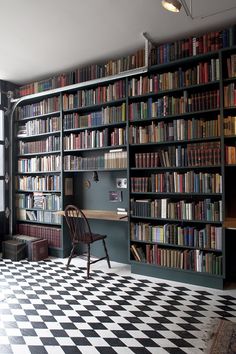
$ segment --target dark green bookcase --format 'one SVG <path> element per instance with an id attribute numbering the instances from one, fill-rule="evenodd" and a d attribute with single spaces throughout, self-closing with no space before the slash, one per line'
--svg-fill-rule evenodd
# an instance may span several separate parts
<path id="1" fill-rule="evenodd" d="M 236 133 L 224 136 L 225 118 L 236 115 L 236 101 L 233 107 L 225 107 L 224 87 L 231 83 L 236 83 L 236 79 L 228 77 L 227 64 L 232 55 L 236 53 L 236 48 L 232 47 L 181 59 L 165 64 L 151 66 L 146 70 L 130 72 L 126 75 L 83 83 L 21 98 L 16 105 L 21 106 L 38 102 L 50 97 L 58 96 L 60 103 L 59 111 L 54 113 L 60 118 L 60 128 L 57 133 L 60 138 L 60 150 L 61 166 L 58 172 L 50 171 L 51 175 L 58 174 L 61 178 L 61 210 L 68 204 L 73 203 L 84 209 L 115 210 L 118 206 L 128 209 L 128 222 L 100 220 L 90 220 L 92 227 L 102 233 L 108 233 L 108 247 L 112 260 L 131 264 L 131 272 L 162 278 L 219 288 L 223 288 L 225 281 L 234 274 L 232 251 L 235 247 L 232 235 L 234 231 L 224 227 L 226 220 L 236 216 L 233 200 L 236 195 L 235 179 L 236 163 L 226 164 L 226 145 L 235 146 Z M 213 78 L 208 82 L 189 81 L 186 85 L 182 83 L 175 87 L 164 87 L 155 92 L 131 93 L 130 87 L 135 86 L 134 80 L 143 82 L 145 78 L 170 73 L 177 75 L 179 71 L 194 70 L 196 76 L 196 66 L 200 66 L 206 75 L 210 74 Z M 64 106 L 65 96 L 71 97 L 81 91 L 87 91 L 115 84 L 119 80 L 123 80 L 124 94 L 122 98 L 112 99 L 106 102 L 85 103 L 81 106 L 72 104 L 69 108 Z M 83 116 L 91 115 L 104 109 L 118 107 L 125 103 L 125 120 L 113 122 L 106 122 L 67 128 L 64 124 L 68 114 Z M 79 161 L 90 158 L 99 159 L 111 150 L 119 148 L 127 153 L 127 166 L 108 168 L 101 165 L 92 165 L 88 167 L 64 168 L 64 161 L 70 155 Z M 65 137 L 73 134 L 86 136 L 93 131 L 103 131 L 105 128 L 108 140 L 100 146 L 74 147 L 68 148 L 65 144 Z M 167 224 L 172 233 L 172 242 L 145 239 L 140 233 L 138 238 L 134 238 L 133 224 L 146 224 L 152 227 L 163 226 Z M 61 231 L 60 247 L 51 247 L 51 254 L 62 257 L 68 256 L 70 242 L 65 222 L 62 218 L 60 227 Z M 117 203 L 109 202 L 109 191 L 119 191 L 116 184 L 116 178 L 127 178 L 128 184 L 127 189 L 122 189 L 122 200 Z M 121 144 L 111 144 L 111 134 L 115 128 L 122 128 L 127 139 Z M 13 139 L 32 141 L 54 135 L 51 133 L 23 138 L 15 136 L 20 122 L 15 119 Z M 19 174 L 17 170 L 18 153 L 17 144 L 13 152 L 14 160 L 13 174 L 15 179 Z M 180 182 L 173 186 L 173 176 L 178 180 L 189 179 L 186 188 L 181 184 L 181 190 L 178 190 Z M 180 229 L 179 239 L 186 241 L 173 241 L 173 225 Z M 52 114 L 25 117 L 25 121 L 39 119 L 45 119 Z M 163 184 L 161 190 L 153 190 L 159 174 Z M 205 237 L 202 230 L 210 227 L 213 242 Z M 68 181 L 72 181 L 73 191 L 68 195 L 65 185 Z M 139 158 L 152 161 L 153 165 L 137 164 Z M 15 214 L 13 218 L 14 233 L 20 223 Z M 160 137 L 156 139 L 151 131 L 158 126 Z M 177 123 L 179 131 L 178 139 L 172 135 Z M 215 246 L 216 228 L 219 235 L 220 245 Z M 194 236 L 192 244 L 187 235 L 190 229 Z M 99 257 L 101 250 L 97 247 L 93 253 Z M 140 183 L 146 179 L 148 184 L 142 189 Z M 94 181 L 93 172 L 97 172 L 99 181 Z M 14 185 L 12 198 L 14 201 L 17 191 Z M 199 184 L 206 184 L 204 191 L 199 189 Z M 42 172 L 28 173 L 34 175 L 49 174 Z M 189 187 L 191 177 L 194 181 L 193 186 Z M 204 183 L 200 179 L 199 174 L 204 175 Z M 211 73 L 217 68 L 217 77 Z M 155 152 L 159 163 L 155 165 Z M 27 220 L 27 224 L 39 222 Z M 40 156 L 45 154 L 35 153 L 31 155 Z M 204 232 L 209 237 L 209 228 Z M 30 193 L 26 189 L 20 193 Z M 141 142 L 137 137 L 142 134 Z M 149 128 L 149 140 L 146 134 Z M 190 138 L 191 128 L 194 132 Z M 177 110 L 177 105 L 183 108 Z M 134 109 L 132 114 L 131 105 Z"/>
<path id="2" fill-rule="evenodd" d="M 205 186 L 198 175 L 205 175 L 205 182 L 217 174 L 223 179 L 223 161 L 224 149 L 220 132 L 221 94 L 221 52 L 214 52 L 151 67 L 147 76 L 152 83 L 150 93 L 146 89 L 138 95 L 132 94 L 129 98 L 129 104 L 137 107 L 140 102 L 147 105 L 146 114 L 131 118 L 129 124 L 133 135 L 140 132 L 141 137 L 135 137 L 130 145 L 130 153 L 131 197 L 131 220 L 130 247 L 134 247 L 138 251 L 139 257 L 132 250 L 131 255 L 131 268 L 132 272 L 215 287 L 222 287 L 225 276 L 224 256 L 225 252 L 222 209 L 221 218 L 216 215 L 220 210 L 215 210 L 214 216 L 208 213 L 205 205 L 199 213 L 197 205 L 208 200 L 210 205 L 222 208 L 224 188 L 217 190 L 209 184 L 207 188 L 201 188 Z M 221 228 L 222 246 L 220 250 L 209 247 L 210 240 L 197 241 L 201 233 L 201 238 L 210 238 L 209 231 L 204 233 L 207 224 L 213 230 Z M 218 145 L 218 155 L 216 160 L 210 152 L 216 144 Z M 144 190 L 138 185 L 143 178 L 148 180 Z M 138 79 L 137 87 L 146 80 L 143 76 Z M 157 161 L 152 162 L 154 154 L 158 155 Z M 218 258 L 217 265 L 210 265 Z M 135 86 L 131 79 L 130 86 Z M 204 150 L 200 154 L 197 150 Z M 187 177 L 191 173 L 193 177 Z M 135 92 L 134 87 L 131 93 Z"/>
<path id="3" fill-rule="evenodd" d="M 14 159 L 13 178 L 16 181 L 25 177 L 31 178 L 52 177 L 58 176 L 60 180 L 60 189 L 32 188 L 25 187 L 20 188 L 17 182 L 13 184 L 12 200 L 16 200 L 13 218 L 13 232 L 25 232 L 33 235 L 33 231 L 26 231 L 22 228 L 22 224 L 39 226 L 41 230 L 49 228 L 60 228 L 60 235 L 57 240 L 58 246 L 54 244 L 49 245 L 50 253 L 55 256 L 64 257 L 68 255 L 70 250 L 70 243 L 68 230 L 63 216 L 60 222 L 55 223 L 51 221 L 43 220 L 36 216 L 34 221 L 29 216 L 42 211 L 32 206 L 26 199 L 20 204 L 17 200 L 20 194 L 34 200 L 34 195 L 39 192 L 45 195 L 55 194 L 60 196 L 60 206 L 56 210 L 63 210 L 67 204 L 74 204 L 83 209 L 103 210 L 116 211 L 118 206 L 127 209 L 129 195 L 127 189 L 117 189 L 117 178 L 127 178 L 127 125 L 125 104 L 127 100 L 126 83 L 126 77 L 120 79 L 98 80 L 91 84 L 74 85 L 52 93 L 37 94 L 21 98 L 14 110 L 13 137 L 16 141 L 13 152 Z M 108 245 L 111 257 L 115 261 L 128 263 L 128 225 L 127 220 L 103 220 L 89 219 L 93 230 L 108 234 Z M 21 159 L 27 159 L 47 157 L 57 155 L 60 159 L 60 166 L 56 171 L 52 169 L 48 171 L 41 167 L 40 171 L 32 166 L 35 161 L 26 162 L 21 169 L 19 166 Z M 44 101 L 58 96 L 59 106 L 58 111 L 43 112 L 30 115 L 27 111 L 34 105 L 40 104 L 45 107 Z M 47 152 L 43 151 L 46 139 L 54 139 L 59 138 L 60 146 L 53 152 L 48 147 Z M 38 134 L 24 133 L 25 124 L 36 129 L 39 125 L 47 127 Z M 117 202 L 109 201 L 109 192 L 121 192 L 121 200 Z M 103 93 L 106 99 L 98 98 L 94 99 L 92 92 L 97 90 L 101 87 L 104 88 Z M 33 151 L 22 151 L 19 155 L 19 144 L 26 146 L 27 143 L 31 143 Z M 112 98 L 112 91 L 111 86 L 115 86 L 118 82 L 122 83 L 113 96 L 122 95 L 122 97 Z M 98 247 L 92 250 L 95 256 L 99 255 L 102 250 Z M 17 109 L 26 111 L 19 120 Z M 55 216 L 55 209 L 51 208 L 45 210 Z M 67 97 L 75 101 L 68 106 Z M 34 145 L 37 141 L 44 142 L 38 147 Z M 83 120 L 83 124 L 77 124 L 79 115 L 79 122 Z M 98 182 L 94 177 L 95 172 L 98 177 Z M 81 93 L 82 101 L 77 100 Z M 51 121 L 58 117 L 58 122 Z M 81 163 L 74 167 L 73 163 Z M 109 160 L 111 154 L 114 159 Z M 71 158 L 75 162 L 68 162 Z M 76 140 L 80 139 L 79 146 Z M 126 157 L 121 156 L 122 152 Z M 48 131 L 50 126 L 52 131 Z M 99 112 L 103 112 L 102 116 Z"/>

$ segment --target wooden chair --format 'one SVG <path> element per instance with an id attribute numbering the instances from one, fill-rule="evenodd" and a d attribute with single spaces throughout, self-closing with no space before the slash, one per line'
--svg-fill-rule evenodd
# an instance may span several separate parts
<path id="1" fill-rule="evenodd" d="M 90 272 L 90 265 L 106 258 L 108 265 L 111 269 L 109 257 L 106 246 L 105 240 L 108 235 L 104 235 L 92 233 L 87 219 L 83 212 L 77 207 L 73 205 L 68 205 L 65 209 L 65 216 L 67 224 L 69 228 L 70 237 L 71 239 L 72 247 L 70 255 L 68 259 L 67 268 L 68 269 L 72 258 L 77 250 L 79 243 L 87 244 L 88 253 L 87 262 L 87 278 L 89 278 Z M 93 261 L 90 261 L 90 245 L 95 242 L 101 240 L 102 240 L 105 252 L 105 256 L 101 258 L 97 259 Z"/>

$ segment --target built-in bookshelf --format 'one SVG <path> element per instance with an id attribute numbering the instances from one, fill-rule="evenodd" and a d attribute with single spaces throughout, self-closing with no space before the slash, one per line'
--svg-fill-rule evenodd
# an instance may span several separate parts
<path id="1" fill-rule="evenodd" d="M 61 109 L 60 96 L 56 95 L 36 100 L 29 101 L 25 104 L 19 104 L 15 112 L 14 129 L 15 135 L 17 142 L 14 153 L 17 157 L 17 164 L 15 167 L 15 183 L 14 187 L 15 199 L 15 219 L 17 223 L 16 232 L 23 233 L 48 239 L 49 248 L 52 254 L 58 254 L 62 255 L 63 241 L 62 223 L 61 216 L 57 215 L 55 211 L 62 210 L 63 193 L 62 186 L 61 125 Z"/>
<path id="2" fill-rule="evenodd" d="M 223 208 L 225 188 L 224 183 L 224 147 L 222 139 L 222 103 L 220 97 L 222 77 L 222 57 L 217 50 L 222 47 L 222 43 L 207 49 L 205 45 L 194 55 L 192 47 L 195 42 L 194 38 L 192 41 L 184 42 L 189 50 L 177 54 L 173 54 L 177 47 L 181 47 L 179 42 L 174 46 L 162 45 L 151 52 L 151 66 L 149 72 L 129 80 L 128 88 L 130 184 L 130 258 L 132 271 L 144 274 L 155 274 L 160 277 L 170 277 L 177 280 L 195 278 L 196 283 L 208 282 L 214 286 L 222 286 L 225 275 L 225 245 L 223 223 L 224 215 Z M 232 83 L 226 83 L 224 90 L 225 95 L 232 96 Z M 188 59 L 191 52 L 195 60 Z M 199 41 L 206 41 L 205 35 Z"/>
<path id="3" fill-rule="evenodd" d="M 88 71 L 83 80 L 79 79 L 79 71 L 63 76 L 43 82 L 21 87 L 21 95 L 60 86 L 65 87 L 59 92 L 21 98 L 17 109 L 15 123 L 16 150 L 14 191 L 16 203 L 17 231 L 43 237 L 49 237 L 52 254 L 66 256 L 70 246 L 64 220 L 55 212 L 64 209 L 67 204 L 73 203 L 84 209 L 122 210 L 124 216 L 128 211 L 128 223 L 121 223 L 126 238 L 124 255 L 131 264 L 131 270 L 137 273 L 221 288 L 228 277 L 227 258 L 232 257 L 225 222 L 236 217 L 236 209 L 232 201 L 236 198 L 235 176 L 236 166 L 236 71 L 235 27 L 227 29 L 160 45 L 151 49 L 149 57 L 150 66 L 146 72 L 129 72 L 126 78 L 116 78 L 70 86 L 73 83 L 101 77 Z M 116 256 L 121 232 L 118 224 L 106 226 L 99 221 L 96 226 L 101 232 L 111 232 L 111 251 Z M 129 188 L 119 191 L 116 178 L 127 178 Z M 135 64 L 124 66 L 129 69 L 144 65 L 141 57 L 143 52 L 139 52 Z M 122 71 L 122 64 L 117 61 L 109 72 L 113 74 Z M 121 204 L 116 204 L 109 199 L 113 194 Z"/>
<path id="4" fill-rule="evenodd" d="M 74 171 L 122 169 L 127 169 L 127 152 L 126 148 L 127 144 L 126 115 L 126 83 L 124 79 L 101 86 L 96 86 L 87 90 L 82 89 L 68 94 L 63 94 L 63 103 L 64 121 L 63 125 L 64 131 L 63 143 L 64 157 L 64 171 Z"/>
<path id="5" fill-rule="evenodd" d="M 45 238 L 49 235 L 49 245 L 51 254 L 66 256 L 70 249 L 70 243 L 64 220 L 57 212 L 63 210 L 68 203 L 73 203 L 82 208 L 86 208 L 81 196 L 85 185 L 91 185 L 91 176 L 95 171 L 103 175 L 103 179 L 108 181 L 107 187 L 111 184 L 110 191 L 106 191 L 106 200 L 112 194 L 117 177 L 127 178 L 127 145 L 128 141 L 126 111 L 127 89 L 126 79 L 117 79 L 100 85 L 96 84 L 80 89 L 69 89 L 64 92 L 44 98 L 32 99 L 18 106 L 15 115 L 15 136 L 17 140 L 16 150 L 17 162 L 15 166 L 15 219 L 17 223 L 16 231 Z M 112 205 L 103 209 L 117 209 L 117 215 L 122 212 L 121 218 L 127 211 L 127 207 Z M 123 199 L 126 206 L 128 199 L 127 194 Z M 104 175 L 113 174 L 112 179 Z M 127 230 L 126 226 L 126 250 L 127 248 Z M 100 208 L 101 201 L 95 209 Z"/>

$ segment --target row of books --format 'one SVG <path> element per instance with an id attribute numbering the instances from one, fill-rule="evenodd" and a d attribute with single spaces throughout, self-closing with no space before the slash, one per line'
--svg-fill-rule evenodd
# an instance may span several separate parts
<path id="1" fill-rule="evenodd" d="M 16 206 L 19 208 L 31 209 L 54 210 L 60 210 L 62 206 L 61 200 L 61 195 L 55 194 L 47 194 L 40 192 L 36 192 L 29 194 L 21 193 L 17 193 L 16 196 Z"/>
<path id="2" fill-rule="evenodd" d="M 159 93 L 162 91 L 171 90 L 201 84 L 212 82 L 219 80 L 220 75 L 219 72 L 219 59 L 212 59 L 207 62 L 202 62 L 190 68 L 185 69 L 181 67 L 174 71 L 146 76 L 141 76 L 137 78 L 132 78 L 129 82 L 128 90 L 129 96 L 136 96 L 143 95 L 151 93 Z"/>
<path id="3" fill-rule="evenodd" d="M 211 91 L 195 93 L 188 93 L 188 91 L 183 91 L 183 96 L 179 97 L 171 96 L 164 96 L 156 100 L 151 97 L 146 101 L 142 102 L 134 102 L 129 105 L 129 119 L 130 121 L 150 119 L 153 118 L 160 118 L 168 116 L 177 115 L 188 113 L 196 112 L 206 110 L 217 109 L 220 105 L 220 97 L 219 90 L 213 90 Z"/>
<path id="4" fill-rule="evenodd" d="M 222 201 L 220 200 L 215 201 L 208 198 L 201 200 L 182 200 L 176 201 L 168 198 L 154 199 L 155 200 L 147 199 L 142 199 L 138 200 L 131 198 L 131 212 L 133 216 L 138 217 L 147 217 L 154 218 L 188 220 L 208 221 L 213 221 L 218 222 L 222 221 Z"/>
<path id="5" fill-rule="evenodd" d="M 66 110 L 100 104 L 125 98 L 126 94 L 126 85 L 125 80 L 120 80 L 105 86 L 99 86 L 94 89 L 78 90 L 76 93 L 66 94 L 63 95 L 63 109 Z"/>
<path id="6" fill-rule="evenodd" d="M 213 52 L 218 50 L 222 48 L 229 47 L 234 45 L 236 41 L 235 36 L 235 26 L 231 26 L 230 28 L 219 31 L 215 31 L 209 32 L 197 37 L 195 36 L 188 37 L 188 38 L 167 43 L 156 46 L 151 49 L 150 58 L 150 64 L 153 65 L 168 63 L 172 61 L 201 54 L 205 54 L 209 52 Z"/>
<path id="7" fill-rule="evenodd" d="M 59 175 L 48 175 L 44 176 L 16 176 L 15 182 L 15 186 L 16 190 L 21 190 L 42 191 L 61 191 L 61 176 Z"/>
<path id="8" fill-rule="evenodd" d="M 139 262 L 143 262 L 151 264 L 155 264 L 163 267 L 174 268 L 191 271 L 208 273 L 216 275 L 222 275 L 223 272 L 222 255 L 218 256 L 213 253 L 205 252 L 198 250 L 178 250 L 167 248 L 160 248 L 157 244 L 153 245 L 148 244 L 144 247 L 133 244 L 131 246 L 131 251 L 133 255 L 135 260 Z"/>
<path id="9" fill-rule="evenodd" d="M 27 121 L 25 124 L 21 124 L 18 126 L 17 137 L 31 137 L 29 136 L 35 135 L 53 132 L 59 132 L 61 128 L 60 121 L 60 117 L 54 116 L 56 117 L 48 117 L 45 119 L 35 119 Z"/>
<path id="10" fill-rule="evenodd" d="M 72 129 L 81 128 L 94 127 L 107 124 L 125 122 L 126 120 L 126 112 L 125 103 L 120 106 L 106 107 L 101 109 L 101 111 L 97 111 L 86 115 L 79 115 L 78 113 L 66 114 L 64 116 L 64 121 L 63 125 L 64 129 Z"/>
<path id="11" fill-rule="evenodd" d="M 119 145 L 123 145 L 127 143 L 126 130 L 125 128 L 115 128 L 110 131 L 106 128 L 100 130 L 86 130 L 81 132 L 77 134 L 72 133 L 64 137 L 64 149 L 68 150 L 79 149 L 96 148 L 108 146 Z"/>
<path id="12" fill-rule="evenodd" d="M 144 223 L 140 222 L 138 223 L 131 223 L 130 229 L 131 235 L 131 240 L 134 241 L 153 242 L 169 244 L 180 246 L 191 247 L 203 249 L 207 249 L 222 250 L 222 227 L 217 227 L 213 225 L 207 224 L 203 228 L 199 228 L 190 226 L 185 227 L 178 224 L 153 225 L 149 223 Z"/>
<path id="13" fill-rule="evenodd" d="M 135 153 L 135 168 L 145 168 L 168 167 L 185 167 L 208 166 L 213 166 L 221 164 L 221 157 L 220 142 L 208 142 L 206 143 L 201 143 L 189 144 L 185 147 L 179 145 L 177 146 L 171 146 L 165 147 L 154 152 L 140 153 Z"/>
<path id="14" fill-rule="evenodd" d="M 120 149 L 121 151 L 111 151 L 102 155 L 98 156 L 87 157 L 83 157 L 71 155 L 66 155 L 64 158 L 64 169 L 66 170 L 70 170 L 74 171 L 79 170 L 92 170 L 108 168 L 108 169 L 113 168 L 127 168 L 127 151 L 122 151 L 122 149 Z"/>
<path id="15" fill-rule="evenodd" d="M 224 118 L 224 134 L 225 136 L 232 135 L 236 135 L 236 116 L 229 116 Z"/>
<path id="16" fill-rule="evenodd" d="M 232 78 L 236 77 L 236 54 L 232 54 L 231 56 L 227 58 L 227 70 L 228 78 Z"/>
<path id="17" fill-rule="evenodd" d="M 225 163 L 229 165 L 236 164 L 236 146 L 225 146 Z"/>
<path id="18" fill-rule="evenodd" d="M 50 152 L 56 151 L 60 150 L 60 137 L 58 136 L 49 136 L 49 137 L 43 140 L 39 140 L 27 142 L 20 140 L 18 145 L 19 149 L 19 154 L 37 153 Z"/>
<path id="19" fill-rule="evenodd" d="M 60 101 L 58 96 L 54 97 L 51 97 L 44 99 L 41 101 L 26 105 L 20 106 L 18 106 L 17 111 L 17 116 L 19 120 L 30 117 L 38 116 L 39 115 L 48 114 L 54 112 L 56 112 L 60 110 Z"/>
<path id="20" fill-rule="evenodd" d="M 187 171 L 186 173 L 168 172 L 156 174 L 153 174 L 149 177 L 131 177 L 131 193 L 139 192 L 146 193 L 146 192 L 161 193 L 222 193 L 222 176 L 218 173 L 214 173 Z"/>
<path id="21" fill-rule="evenodd" d="M 130 129 L 131 143 L 135 143 L 140 139 L 135 137 L 136 135 L 141 136 L 151 136 L 151 138 L 154 142 L 171 140 L 187 140 L 215 136 L 219 136 L 220 132 L 220 117 L 218 114 L 217 119 L 208 120 L 205 118 L 193 118 L 185 120 L 186 119 L 177 119 L 165 123 L 161 121 L 157 123 L 153 122 L 145 127 L 138 127 L 132 126 Z M 60 117 L 48 117 L 45 119 L 37 119 L 28 121 L 24 124 L 19 125 L 17 134 L 18 138 L 41 134 L 60 131 Z M 74 129 L 82 127 L 88 127 L 95 126 L 96 120 L 92 120 L 92 116 L 86 116 L 86 121 L 81 123 L 78 113 L 64 115 L 64 129 Z M 229 116 L 224 118 L 224 135 L 236 135 L 236 116 Z M 113 115 L 106 114 L 103 118 L 101 125 L 123 122 L 125 121 L 125 115 L 122 114 L 121 120 L 114 121 L 117 117 Z"/>
<path id="22" fill-rule="evenodd" d="M 40 81 L 21 86 L 18 91 L 20 97 L 22 96 L 69 85 L 77 83 L 117 74 L 129 70 L 144 66 L 144 49 L 140 49 L 134 54 L 115 60 L 110 60 L 105 63 L 100 65 L 94 64 L 65 73 L 60 74 Z M 186 39 L 178 40 L 174 42 L 162 44 L 152 48 L 151 51 L 149 60 L 151 65 L 161 64 L 184 58 L 206 53 L 218 50 L 222 48 L 229 47 L 235 44 L 235 26 L 231 26 L 230 28 L 219 31 L 210 32 L 198 37 L 192 36 Z"/>
<path id="23" fill-rule="evenodd" d="M 212 142 L 210 143 L 205 143 L 187 144 L 187 148 L 180 146 L 170 146 L 151 153 L 135 153 L 135 168 L 158 167 L 184 167 L 207 166 L 213 166 L 221 164 L 220 151 L 220 142 Z M 70 155 L 64 156 L 64 169 L 73 169 L 65 166 L 77 166 L 75 169 L 80 169 L 79 166 L 89 166 L 104 168 L 114 164 L 116 158 L 119 162 L 117 167 L 123 168 L 127 167 L 127 151 L 111 151 L 113 150 L 100 156 L 84 157 Z M 51 155 L 47 156 L 28 158 L 18 158 L 18 172 L 24 173 L 29 172 L 41 172 L 60 171 L 61 167 L 61 155 Z"/>
<path id="24" fill-rule="evenodd" d="M 139 144 L 151 142 L 179 141 L 184 140 L 201 139 L 211 137 L 215 137 L 219 136 L 220 130 L 220 116 L 218 116 L 218 119 L 209 120 L 201 119 L 197 119 L 193 118 L 188 120 L 182 119 L 178 119 L 171 121 L 158 121 L 152 121 L 151 124 L 143 126 L 131 125 L 129 128 L 129 134 L 130 138 L 129 140 L 131 144 Z"/>
<path id="25" fill-rule="evenodd" d="M 34 211 L 36 210 L 30 210 L 17 208 L 17 220 L 23 221 L 27 221 L 26 220 L 38 222 L 50 224 L 61 224 L 61 216 L 56 214 L 56 213 L 49 211 L 40 210 Z"/>
<path id="26" fill-rule="evenodd" d="M 60 171 L 61 169 L 61 156 L 59 155 L 50 155 L 48 156 L 37 157 L 29 158 L 19 158 L 18 161 L 18 172 L 22 173 L 45 172 L 56 171 Z"/>
<path id="27" fill-rule="evenodd" d="M 49 247 L 61 248 L 61 228 L 43 226 L 35 225 L 24 223 L 20 223 L 16 226 L 18 226 L 18 232 L 21 234 L 47 239 Z"/>
<path id="28" fill-rule="evenodd" d="M 122 72 L 144 66 L 144 49 L 140 49 L 135 53 L 131 55 L 114 60 L 109 60 L 104 64 L 96 65 L 98 64 L 93 64 L 89 66 L 83 67 L 67 73 L 63 73 L 37 82 L 30 83 L 26 85 L 21 86 L 18 90 L 19 96 L 23 96 L 61 87 L 104 77 L 118 74 Z"/>
<path id="29" fill-rule="evenodd" d="M 236 85 L 235 83 L 231 83 L 226 86 L 224 86 L 224 106 L 227 108 L 236 106 Z"/>

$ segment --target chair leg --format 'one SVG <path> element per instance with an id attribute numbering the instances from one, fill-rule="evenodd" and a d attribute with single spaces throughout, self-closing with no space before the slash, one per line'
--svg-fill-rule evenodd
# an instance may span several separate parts
<path id="1" fill-rule="evenodd" d="M 77 246 L 73 245 L 70 255 L 68 259 L 67 265 L 67 269 L 68 269 L 72 258 L 74 253 L 74 251 L 76 247 Z"/>
<path id="2" fill-rule="evenodd" d="M 103 242 L 105 252 L 108 265 L 109 268 L 111 268 L 110 261 L 106 246 L 105 240 L 104 239 L 102 240 Z"/>
<path id="3" fill-rule="evenodd" d="M 89 278 L 90 272 L 90 244 L 88 244 L 88 251 L 87 266 L 87 280 Z"/>

